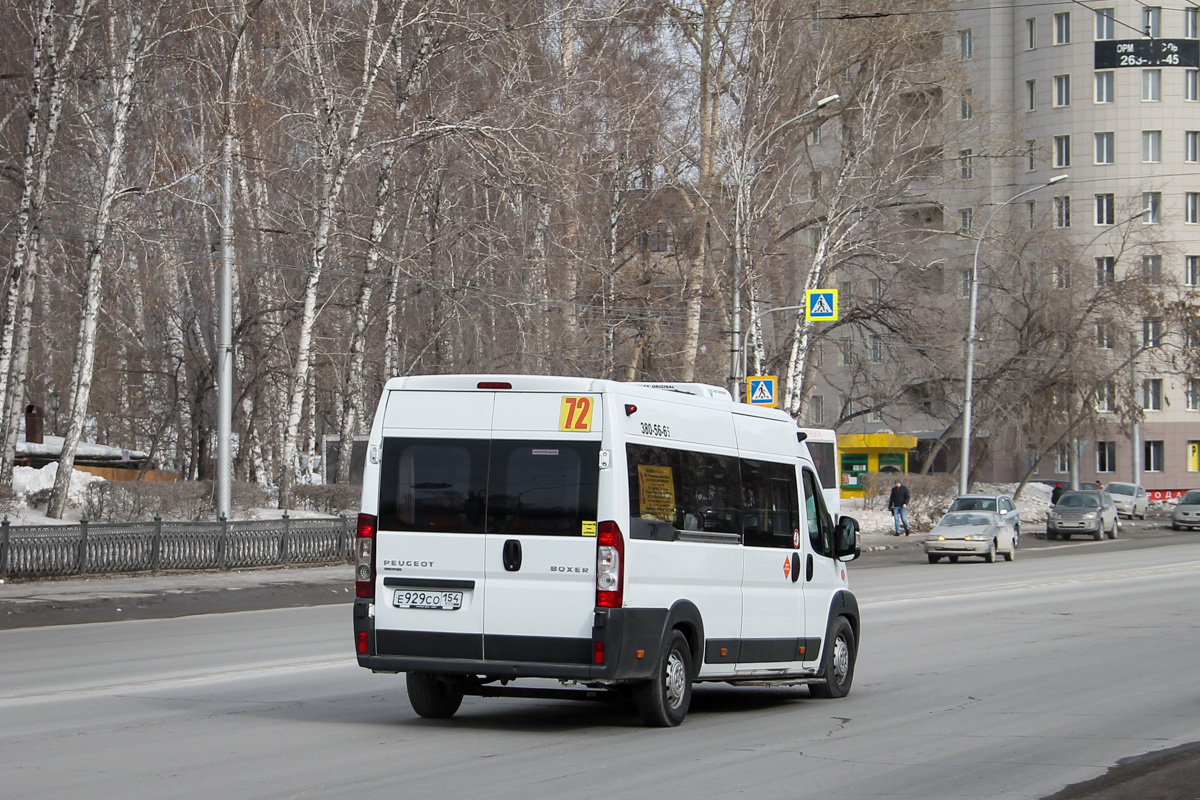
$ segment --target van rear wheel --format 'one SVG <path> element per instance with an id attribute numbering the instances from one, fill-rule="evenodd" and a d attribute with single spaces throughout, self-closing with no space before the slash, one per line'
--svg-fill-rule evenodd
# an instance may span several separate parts
<path id="1" fill-rule="evenodd" d="M 439 678 L 432 673 L 418 672 L 409 672 L 406 676 L 408 693 L 411 706 L 416 713 L 423 718 L 442 719 L 452 717 L 460 707 L 464 694 L 461 686 L 451 681 Z"/>
<path id="2" fill-rule="evenodd" d="M 679 630 L 672 630 L 667 645 L 659 663 L 655 678 L 638 687 L 636 694 L 636 703 L 643 722 L 650 727 L 677 727 L 686 716 L 690 703 L 692 688 L 692 654 L 686 639 Z"/>

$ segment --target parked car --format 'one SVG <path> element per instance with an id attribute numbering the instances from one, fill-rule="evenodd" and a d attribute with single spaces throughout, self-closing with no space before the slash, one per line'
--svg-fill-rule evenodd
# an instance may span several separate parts
<path id="1" fill-rule="evenodd" d="M 1106 535 L 1111 539 L 1117 538 L 1119 525 L 1116 506 L 1111 495 L 1106 491 L 1080 491 L 1065 491 L 1050 512 L 1047 521 L 1047 538 L 1053 540 L 1060 536 L 1065 540 L 1076 534 L 1086 533 L 1092 535 L 1094 539 L 1101 540 Z"/>
<path id="2" fill-rule="evenodd" d="M 1111 482 L 1106 485 L 1105 490 L 1110 493 L 1117 508 L 1118 513 L 1132 519 L 1136 517 L 1140 519 L 1146 519 L 1148 504 L 1148 495 L 1144 488 L 1136 484 L 1124 482 Z"/>
<path id="3" fill-rule="evenodd" d="M 1200 490 L 1189 490 L 1180 497 L 1172 512 L 1172 528 L 1176 530 L 1185 529 L 1200 528 Z"/>
<path id="4" fill-rule="evenodd" d="M 1020 526 L 1020 516 L 1014 500 L 1010 495 L 1002 494 L 969 494 L 956 497 L 947 512 L 980 510 L 998 513 L 1013 527 L 1016 544 L 1019 548 Z"/>
<path id="5" fill-rule="evenodd" d="M 1016 530 L 1000 513 L 983 511 L 951 511 L 942 517 L 925 539 L 924 547 L 929 563 L 936 564 L 944 555 L 953 564 L 962 556 L 982 557 L 985 562 L 993 563 L 998 552 L 1003 554 L 1005 560 L 1012 561 L 1015 555 L 1016 545 Z"/>

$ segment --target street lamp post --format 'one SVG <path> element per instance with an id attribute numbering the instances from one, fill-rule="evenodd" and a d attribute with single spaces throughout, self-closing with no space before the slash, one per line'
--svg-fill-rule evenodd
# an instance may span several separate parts
<path id="1" fill-rule="evenodd" d="M 814 107 L 781 123 L 759 140 L 744 158 L 739 176 L 735 204 L 735 254 L 731 314 L 730 377 L 730 391 L 735 401 L 739 399 L 741 382 L 744 377 L 744 359 L 739 359 L 741 352 L 739 345 L 741 341 L 741 309 L 740 286 L 742 280 L 744 243 L 742 234 L 744 210 L 744 197 L 747 188 L 746 167 L 754 159 L 761 148 L 773 137 L 783 129 L 807 117 L 839 99 L 840 95 L 835 93 L 819 100 Z"/>
<path id="2" fill-rule="evenodd" d="M 970 279 L 970 290 L 968 331 L 965 344 L 965 366 L 961 455 L 959 486 L 959 494 L 966 494 L 969 490 L 969 466 L 972 417 L 974 356 L 974 344 L 977 322 L 979 255 L 986 231 L 998 213 L 1006 206 L 1018 199 L 1039 190 L 1066 180 L 1069 176 L 1062 173 L 1039 185 L 1022 191 L 999 204 L 990 215 L 980 231 L 975 248 Z"/>

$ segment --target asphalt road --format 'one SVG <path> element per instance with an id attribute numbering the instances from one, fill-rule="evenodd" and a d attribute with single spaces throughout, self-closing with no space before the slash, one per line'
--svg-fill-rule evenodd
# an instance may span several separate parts
<path id="1" fill-rule="evenodd" d="M 1027 538 L 1016 563 L 927 565 L 917 539 L 872 542 L 851 578 L 864 608 L 864 640 L 854 692 L 843 701 L 815 701 L 803 690 L 698 686 L 692 713 L 681 729 L 643 730 L 627 708 L 555 702 L 468 698 L 458 717 L 442 724 L 419 719 L 408 709 L 401 676 L 370 675 L 353 664 L 349 629 L 350 568 L 64 581 L 0 586 L 0 705 L 0 761 L 8 766 L 0 795 L 19 797 L 341 797 L 365 794 L 409 798 L 475 793 L 491 797 L 810 796 L 862 797 L 1195 798 L 1199 792 L 1200 680 L 1194 667 L 1200 594 L 1200 537 L 1128 525 L 1118 541 L 1050 543 Z M 115 624 L 70 624 L 101 619 L 129 620 Z"/>

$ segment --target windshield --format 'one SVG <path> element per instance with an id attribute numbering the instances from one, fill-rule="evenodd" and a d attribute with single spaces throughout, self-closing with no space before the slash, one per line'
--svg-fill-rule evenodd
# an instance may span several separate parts
<path id="1" fill-rule="evenodd" d="M 1188 492 L 1180 499 L 1179 503 L 1183 505 L 1200 505 L 1200 491 L 1193 490 Z"/>
<path id="2" fill-rule="evenodd" d="M 949 513 L 943 518 L 940 524 L 947 526 L 983 526 L 990 525 L 992 521 L 991 515 L 976 513 L 959 512 L 957 513 Z"/>
<path id="3" fill-rule="evenodd" d="M 1100 504 L 1098 498 L 1092 495 L 1082 494 L 1065 494 L 1060 499 L 1056 507 L 1077 508 L 1097 508 Z"/>
<path id="4" fill-rule="evenodd" d="M 1115 483 L 1109 483 L 1106 489 L 1112 494 L 1118 494 L 1130 496 L 1134 494 L 1135 487 L 1131 484 Z"/>
<path id="5" fill-rule="evenodd" d="M 996 511 L 996 501 L 992 498 L 978 498 L 960 497 L 955 500 L 949 510 L 952 511 L 970 511 L 975 510 L 992 511 Z"/>

